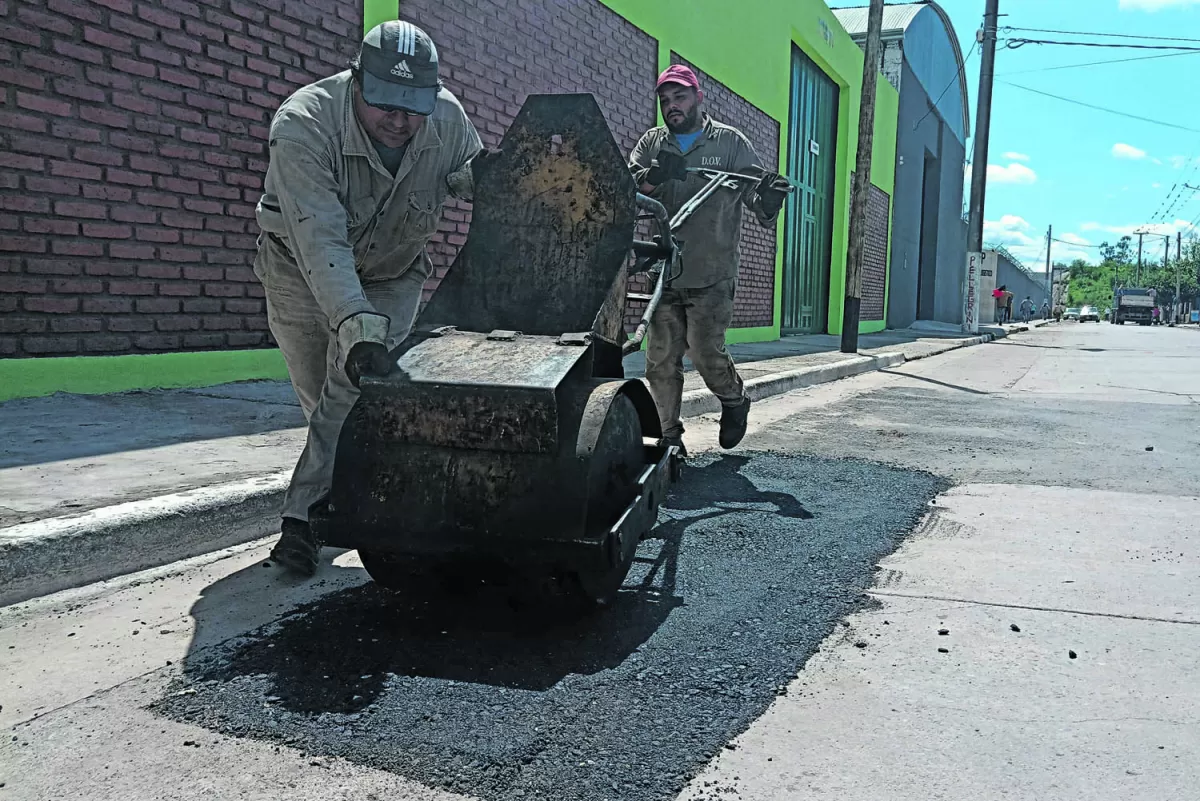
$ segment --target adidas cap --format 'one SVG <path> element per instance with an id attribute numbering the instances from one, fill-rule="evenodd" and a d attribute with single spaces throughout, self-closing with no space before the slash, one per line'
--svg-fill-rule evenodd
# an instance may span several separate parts
<path id="1" fill-rule="evenodd" d="M 362 70 L 362 88 L 364 100 L 371 106 L 392 107 L 417 114 L 427 115 L 432 113 L 436 105 L 439 88 L 438 75 L 438 55 L 435 45 L 425 32 L 408 21 L 390 20 L 373 27 L 363 39 L 359 59 Z"/>

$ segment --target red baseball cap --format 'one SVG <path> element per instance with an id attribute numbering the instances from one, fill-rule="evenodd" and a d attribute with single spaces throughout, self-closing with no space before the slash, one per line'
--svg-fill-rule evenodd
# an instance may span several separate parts
<path id="1" fill-rule="evenodd" d="M 699 90 L 700 86 L 698 79 L 693 70 L 683 65 L 673 65 L 661 73 L 657 81 L 656 90 L 667 83 L 676 83 L 691 87 Z"/>

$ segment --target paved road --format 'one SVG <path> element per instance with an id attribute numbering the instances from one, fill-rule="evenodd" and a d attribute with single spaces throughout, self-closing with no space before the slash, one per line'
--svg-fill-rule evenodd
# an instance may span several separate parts
<path id="1" fill-rule="evenodd" d="M 494 595 L 386 597 L 365 582 L 352 554 L 339 554 L 312 583 L 294 583 L 264 565 L 261 545 L 0 610 L 0 725 L 0 799 L 82 798 L 413 799 L 1017 798 L 1185 799 L 1200 776 L 1200 602 L 1196 597 L 1200 508 L 1200 337 L 1186 331 L 1070 324 L 757 403 L 745 447 L 735 454 L 702 453 L 667 506 L 656 537 L 644 544 L 625 599 L 608 617 L 584 626 L 510 608 Z M 712 419 L 695 421 L 687 438 L 694 453 L 716 439 Z"/>

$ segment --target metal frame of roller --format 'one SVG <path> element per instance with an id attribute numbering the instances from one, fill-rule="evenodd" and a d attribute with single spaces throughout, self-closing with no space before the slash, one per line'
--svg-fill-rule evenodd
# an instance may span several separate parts
<path id="1" fill-rule="evenodd" d="M 656 446 L 661 431 L 655 406 L 643 382 L 625 379 L 620 362 L 629 253 L 653 251 L 651 245 L 633 240 L 642 198 L 592 95 L 532 95 L 501 142 L 501 153 L 476 186 L 471 232 L 462 251 L 396 356 L 396 369 L 386 377 L 363 376 L 360 395 L 343 428 L 338 446 L 330 496 L 311 511 L 312 525 L 325 545 L 357 549 L 368 572 L 382 585 L 396 588 L 412 570 L 460 559 L 486 558 L 564 578 L 574 597 L 596 606 L 612 602 L 626 577 L 639 542 L 655 524 L 658 508 L 678 470 L 676 449 Z"/>

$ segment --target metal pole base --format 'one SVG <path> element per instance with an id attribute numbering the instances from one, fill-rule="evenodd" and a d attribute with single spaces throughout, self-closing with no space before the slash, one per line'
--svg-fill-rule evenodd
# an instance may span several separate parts
<path id="1" fill-rule="evenodd" d="M 858 348 L 859 325 L 861 298 L 846 296 L 844 304 L 843 320 L 841 338 L 841 352 L 850 354 L 857 353 Z"/>

